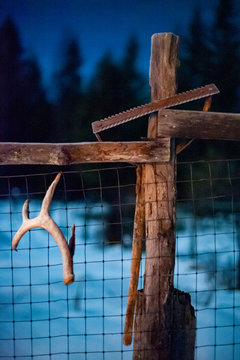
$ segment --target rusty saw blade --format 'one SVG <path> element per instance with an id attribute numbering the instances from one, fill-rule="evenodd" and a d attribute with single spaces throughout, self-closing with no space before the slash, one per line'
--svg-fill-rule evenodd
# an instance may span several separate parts
<path id="1" fill-rule="evenodd" d="M 122 112 L 92 123 L 93 134 L 95 134 L 113 127 L 143 116 L 157 111 L 163 108 L 167 108 L 178 105 L 188 102 L 206 97 L 219 93 L 219 91 L 215 84 L 211 84 L 198 88 L 185 92 L 177 94 L 171 97 L 159 100 L 140 106 Z"/>

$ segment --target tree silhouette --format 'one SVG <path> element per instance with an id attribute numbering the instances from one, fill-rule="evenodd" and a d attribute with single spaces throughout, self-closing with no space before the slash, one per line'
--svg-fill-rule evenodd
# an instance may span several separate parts
<path id="1" fill-rule="evenodd" d="M 216 108 L 220 111 L 239 111 L 240 108 L 239 103 L 239 90 L 240 72 L 239 68 L 240 58 L 240 37 L 239 28 L 237 25 L 237 20 L 235 8 L 236 4 L 234 0 L 220 0 L 216 9 L 216 13 L 215 20 L 212 26 L 211 39 L 214 56 L 212 75 L 221 92 L 220 96 L 216 100 Z"/>
<path id="2" fill-rule="evenodd" d="M 147 99 L 146 95 L 149 89 L 146 87 L 147 81 L 143 75 L 139 71 L 137 68 L 138 55 L 139 51 L 139 46 L 136 39 L 133 35 L 129 40 L 127 44 L 123 58 L 120 64 L 122 74 L 123 90 L 124 88 L 123 95 L 124 96 L 123 101 L 126 109 L 144 103 Z"/>
<path id="3" fill-rule="evenodd" d="M 147 100 L 146 89 L 147 82 L 141 73 L 137 70 L 138 48 L 138 44 L 135 38 L 131 38 L 127 44 L 123 58 L 118 62 L 114 61 L 113 57 L 109 53 L 105 54 L 99 63 L 90 84 L 87 94 L 87 99 L 89 114 L 91 122 L 114 114 L 135 106 L 140 105 Z M 103 133 L 102 135 L 104 139 L 113 140 L 133 140 L 146 135 L 146 120 L 145 123 L 145 128 L 143 128 L 143 121 L 138 121 L 138 123 L 130 124 L 124 124 L 124 126 L 120 126 L 116 129 L 109 130 Z"/>
<path id="4" fill-rule="evenodd" d="M 230 112 L 238 111 L 239 107 L 239 80 L 240 70 L 238 65 L 240 62 L 240 35 L 236 23 L 235 0 L 219 0 L 215 10 L 213 22 L 210 25 L 205 23 L 202 18 L 200 9 L 195 10 L 189 28 L 189 32 L 187 37 L 183 41 L 182 65 L 179 72 L 179 85 L 180 90 L 185 90 L 213 82 L 220 88 L 220 95 L 214 96 L 211 110 L 215 111 Z M 199 158 L 236 157 L 240 146 L 238 143 L 221 142 L 221 147 L 218 141 L 195 141 L 191 146 L 191 153 L 186 151 L 180 157 L 186 159 L 191 156 L 194 152 Z M 195 108 L 200 110 L 203 102 L 186 104 L 187 109 Z"/>
<path id="5" fill-rule="evenodd" d="M 111 54 L 107 53 L 103 57 L 97 66 L 96 71 L 91 80 L 88 91 L 88 102 L 92 104 L 92 112 L 93 120 L 97 120 L 103 117 L 107 116 L 112 115 L 113 112 L 118 112 L 122 110 L 122 102 L 123 90 L 121 86 L 122 81 L 121 76 L 120 70 L 118 66 L 114 61 Z"/>
<path id="6" fill-rule="evenodd" d="M 75 134 L 79 126 L 83 130 L 85 124 L 81 124 L 82 91 L 81 77 L 79 72 L 82 64 L 78 43 L 75 38 L 71 38 L 67 43 L 63 55 L 63 60 L 61 68 L 55 75 L 57 90 L 57 104 L 55 125 L 57 141 L 69 142 L 75 140 Z M 83 140 L 81 137 L 77 141 Z"/>
<path id="7" fill-rule="evenodd" d="M 213 109 L 219 111 L 239 111 L 239 88 L 240 72 L 239 68 L 240 56 L 240 37 L 237 25 L 237 15 L 235 11 L 235 0 L 219 0 L 215 11 L 214 20 L 211 25 L 205 24 L 202 18 L 200 9 L 196 9 L 190 23 L 188 36 L 183 40 L 184 44 L 184 48 L 182 58 L 182 67 L 180 68 L 179 81 L 180 87 L 187 89 L 205 84 L 213 81 L 219 88 L 221 93 L 214 98 Z"/>
<path id="8" fill-rule="evenodd" d="M 212 80 L 212 70 L 213 66 L 212 63 L 213 53 L 209 39 L 209 29 L 204 22 L 202 16 L 200 9 L 197 7 L 194 11 L 188 29 L 189 33 L 187 37 L 183 41 L 183 53 L 181 61 L 181 65 L 179 73 L 179 90 L 184 91 L 188 90 L 188 89 L 200 86 L 209 82 Z"/>
<path id="9" fill-rule="evenodd" d="M 41 82 L 41 74 L 40 69 L 36 60 L 24 59 L 24 54 L 19 37 L 17 29 L 13 21 L 8 17 L 0 28 L 0 101 L 1 141 L 20 141 L 24 142 L 35 141 L 44 141 L 49 133 L 48 128 L 50 125 L 49 118 L 50 120 L 51 109 L 46 99 L 44 91 Z"/>
<path id="10" fill-rule="evenodd" d="M 16 27 L 10 18 L 7 18 L 0 29 L 0 100 L 1 134 L 1 141 L 13 140 L 15 138 L 17 125 L 16 101 L 19 94 L 21 61 L 22 49 Z"/>
<path id="11" fill-rule="evenodd" d="M 47 100 L 45 91 L 42 86 L 41 73 L 39 66 L 36 60 L 32 59 L 29 59 L 22 62 L 21 67 L 21 73 L 20 94 L 17 100 L 17 104 L 19 120 L 21 119 L 21 123 L 20 123 L 24 130 L 19 141 L 45 142 L 52 141 L 53 137 L 52 116 L 52 107 Z"/>

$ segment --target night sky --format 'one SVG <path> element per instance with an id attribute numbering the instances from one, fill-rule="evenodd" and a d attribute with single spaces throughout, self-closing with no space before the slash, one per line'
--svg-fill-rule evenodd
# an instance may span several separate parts
<path id="1" fill-rule="evenodd" d="M 20 32 L 20 38 L 27 55 L 34 56 L 38 59 L 43 71 L 43 78 L 46 85 L 50 83 L 51 75 L 59 65 L 60 49 L 65 40 L 72 35 L 77 36 L 83 59 L 82 73 L 87 78 L 92 72 L 97 61 L 108 51 L 112 53 L 116 59 L 120 58 L 131 35 L 135 35 L 140 43 L 139 68 L 146 74 L 148 73 L 150 50 L 150 40 L 153 33 L 160 32 L 173 32 L 179 35 L 186 33 L 190 17 L 194 8 L 200 7 L 205 20 L 211 21 L 213 10 L 217 0 L 163 0 L 123 0 L 119 1 L 111 0 L 0 0 L 0 24 L 9 15 L 13 18 Z"/>

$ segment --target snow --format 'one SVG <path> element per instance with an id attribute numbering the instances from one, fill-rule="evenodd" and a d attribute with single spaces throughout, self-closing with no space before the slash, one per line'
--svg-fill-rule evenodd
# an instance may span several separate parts
<path id="1" fill-rule="evenodd" d="M 69 238 L 71 224 L 76 223 L 76 252 L 74 259 L 75 282 L 67 287 L 62 282 L 61 254 L 53 239 L 43 230 L 33 230 L 23 237 L 16 252 L 11 251 L 11 238 L 21 223 L 21 210 L 22 202 L 1 200 L 0 214 L 1 218 L 0 240 L 0 358 L 13 360 L 14 354 L 25 360 L 33 354 L 34 358 L 46 360 L 50 359 L 92 359 L 96 360 L 107 359 L 132 359 L 132 346 L 126 348 L 122 343 L 122 336 L 127 299 L 130 268 L 131 248 L 118 245 L 103 245 L 105 226 L 102 219 L 103 208 L 95 204 L 89 208 L 87 218 L 85 207 L 73 202 L 67 204 L 67 213 L 65 203 L 53 202 L 51 213 L 55 221 L 59 224 L 66 237 Z M 240 317 L 239 313 L 240 303 L 239 290 L 231 290 L 227 284 L 235 285 L 238 256 L 236 234 L 233 215 L 225 216 L 218 214 L 214 218 L 199 218 L 194 220 L 192 215 L 178 210 L 177 251 L 175 273 L 175 288 L 191 293 L 192 303 L 196 310 L 197 322 L 196 360 L 219 359 L 231 360 L 240 358 Z M 31 217 L 36 216 L 42 204 L 37 200 L 30 203 Z M 141 272 L 144 273 L 144 259 Z M 108 210 L 105 203 L 104 212 Z M 130 236 L 125 234 L 126 240 Z"/>

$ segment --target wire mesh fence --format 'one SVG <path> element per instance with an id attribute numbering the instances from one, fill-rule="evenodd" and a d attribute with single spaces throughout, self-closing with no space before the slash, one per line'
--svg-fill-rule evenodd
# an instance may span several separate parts
<path id="1" fill-rule="evenodd" d="M 74 257 L 75 282 L 69 286 L 62 284 L 62 261 L 60 252 L 55 242 L 47 232 L 41 229 L 33 229 L 23 237 L 16 252 L 11 251 L 11 241 L 22 221 L 22 205 L 26 199 L 30 199 L 30 218 L 38 215 L 44 195 L 56 173 L 0 177 L 0 214 L 1 218 L 0 267 L 0 359 L 131 359 L 133 355 L 133 346 L 125 347 L 122 342 L 130 273 L 131 249 L 135 204 L 136 167 L 122 166 L 63 172 L 51 205 L 51 215 L 63 232 L 66 238 L 70 237 L 71 224 L 76 225 L 76 249 Z M 178 163 L 177 180 L 177 208 L 175 287 L 190 294 L 197 317 L 195 359 L 238 359 L 240 355 L 240 259 L 239 255 L 240 241 L 240 160 L 229 160 L 186 162 Z M 139 289 L 143 287 L 145 254 L 143 249 Z"/>
<path id="2" fill-rule="evenodd" d="M 197 319 L 197 328 L 196 359 L 222 359 L 237 359 L 240 354 L 240 326 L 239 308 L 240 304 L 239 291 L 240 260 L 239 255 L 240 242 L 239 213 L 240 209 L 239 194 L 239 160 L 230 160 L 206 161 L 179 163 L 178 201 L 177 205 L 178 223 L 177 237 L 176 276 L 175 286 L 190 292 Z"/>

